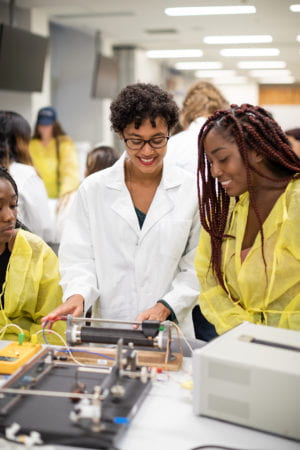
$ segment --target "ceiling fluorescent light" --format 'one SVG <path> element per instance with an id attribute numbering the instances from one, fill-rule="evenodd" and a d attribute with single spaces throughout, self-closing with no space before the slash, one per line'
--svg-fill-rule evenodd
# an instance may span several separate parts
<path id="1" fill-rule="evenodd" d="M 222 63 L 218 62 L 201 62 L 198 61 L 194 62 L 179 62 L 175 64 L 175 68 L 178 70 L 191 70 L 210 69 L 218 69 L 222 68 Z"/>
<path id="2" fill-rule="evenodd" d="M 228 84 L 244 84 L 249 82 L 249 80 L 247 77 L 241 76 L 235 76 L 237 77 L 227 78 L 215 78 L 212 80 L 213 84 L 217 85 Z"/>
<path id="3" fill-rule="evenodd" d="M 211 6 L 207 7 L 183 7 L 165 8 L 165 14 L 171 16 L 187 16 L 208 15 L 214 15 L 237 14 L 251 14 L 256 13 L 256 8 L 253 6 Z"/>
<path id="4" fill-rule="evenodd" d="M 244 57 L 253 56 L 277 56 L 280 54 L 280 50 L 275 48 L 234 48 L 230 49 L 224 49 L 220 50 L 220 54 L 223 56 L 230 57 L 241 57 L 246 56 Z"/>
<path id="5" fill-rule="evenodd" d="M 294 5 L 290 5 L 289 8 L 292 12 L 300 12 L 300 4 L 292 4 Z"/>
<path id="6" fill-rule="evenodd" d="M 259 78 L 258 80 L 260 84 L 292 84 L 295 82 L 295 78 L 293 77 L 287 77 L 283 78 Z"/>
<path id="7" fill-rule="evenodd" d="M 282 69 L 286 67 L 286 62 L 282 61 L 241 61 L 243 62 L 238 62 L 237 65 L 239 69 Z"/>
<path id="8" fill-rule="evenodd" d="M 300 41 L 300 35 L 297 35 L 296 39 L 299 43 Z"/>
<path id="9" fill-rule="evenodd" d="M 204 56 L 202 50 L 194 49 L 179 49 L 175 50 L 153 50 L 147 51 L 147 57 L 152 58 L 169 58 L 196 57 L 200 57 Z"/>
<path id="10" fill-rule="evenodd" d="M 253 70 L 249 72 L 249 76 L 250 75 L 254 77 L 265 77 L 263 78 L 270 77 L 275 77 L 286 76 L 290 76 L 291 74 L 289 70 Z"/>
<path id="11" fill-rule="evenodd" d="M 235 75 L 237 73 L 233 70 L 200 70 L 195 73 L 195 76 L 198 78 L 206 78 L 225 77 L 231 77 Z"/>
<path id="12" fill-rule="evenodd" d="M 257 43 L 269 43 L 273 40 L 271 35 L 230 35 L 226 36 L 207 36 L 203 38 L 204 43 L 209 44 L 234 44 Z"/>

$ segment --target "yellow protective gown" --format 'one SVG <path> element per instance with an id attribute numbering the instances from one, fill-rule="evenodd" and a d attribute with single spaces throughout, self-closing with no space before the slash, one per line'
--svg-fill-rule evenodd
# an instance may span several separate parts
<path id="1" fill-rule="evenodd" d="M 58 198 L 78 188 L 79 182 L 79 174 L 77 153 L 72 140 L 67 136 L 61 136 L 58 138 L 59 148 L 59 169 L 58 166 L 56 140 L 53 138 L 46 147 L 39 139 L 31 139 L 29 146 L 29 151 L 34 165 L 45 184 L 49 198 Z"/>
<path id="2" fill-rule="evenodd" d="M 4 294 L 5 298 L 4 311 L 1 305 L 0 316 L 0 330 L 8 323 L 13 323 L 19 326 L 23 329 L 25 335 L 25 339 L 29 340 L 32 335 L 41 329 L 40 321 L 42 317 L 48 314 L 56 307 L 62 303 L 62 290 L 59 284 L 60 277 L 58 267 L 58 260 L 55 254 L 49 246 L 39 237 L 29 232 L 19 229 L 16 236 L 9 262 L 6 274 L 6 279 L 4 285 Z M 5 332 L 0 334 L 0 339 L 13 340 L 18 340 L 18 329 L 15 327 L 8 327 Z M 53 329 L 65 337 L 65 323 L 60 321 L 54 324 Z M 62 341 L 57 336 L 46 333 L 48 343 L 63 345 Z M 38 334 L 38 342 L 44 343 L 42 333 Z"/>
<path id="3" fill-rule="evenodd" d="M 201 286 L 201 293 L 199 297 L 202 312 L 206 317 L 216 328 L 217 332 L 221 334 L 244 321 L 278 327 L 300 330 L 300 180 L 294 180 L 289 183 L 284 193 L 280 196 L 263 225 L 264 239 L 264 253 L 267 266 L 265 267 L 262 256 L 261 233 L 257 235 L 255 241 L 242 264 L 241 259 L 241 247 L 245 231 L 249 205 L 249 197 L 248 193 L 243 194 L 233 210 L 232 218 L 225 232 L 235 237 L 225 239 L 222 248 L 222 271 L 225 276 L 225 283 L 229 296 L 219 284 L 211 269 L 210 262 L 211 253 L 210 236 L 202 229 L 200 240 L 195 259 L 195 264 Z"/>

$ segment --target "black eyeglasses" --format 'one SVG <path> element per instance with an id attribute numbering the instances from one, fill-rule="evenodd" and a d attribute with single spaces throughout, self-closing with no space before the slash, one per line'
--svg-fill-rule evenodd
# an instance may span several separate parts
<path id="1" fill-rule="evenodd" d="M 147 142 L 151 147 L 151 148 L 158 149 L 162 148 L 166 145 L 168 141 L 170 136 L 157 136 L 147 140 L 146 140 L 138 138 L 132 138 L 124 139 L 124 141 L 127 147 L 132 150 L 141 150 Z"/>

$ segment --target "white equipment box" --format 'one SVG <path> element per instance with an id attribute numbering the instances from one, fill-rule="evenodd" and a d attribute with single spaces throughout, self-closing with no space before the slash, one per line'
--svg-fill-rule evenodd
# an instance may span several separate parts
<path id="1" fill-rule="evenodd" d="M 290 438 L 300 440 L 300 332 L 250 323 L 246 322 L 216 338 L 200 349 L 195 350 L 193 354 L 194 408 L 195 413 L 278 434 Z"/>

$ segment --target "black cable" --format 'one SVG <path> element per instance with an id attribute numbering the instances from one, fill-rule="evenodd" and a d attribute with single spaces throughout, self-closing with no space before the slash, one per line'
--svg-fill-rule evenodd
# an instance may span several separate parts
<path id="1" fill-rule="evenodd" d="M 255 450 L 253 449 L 248 449 L 237 447 L 231 447 L 220 445 L 206 444 L 208 445 L 203 445 L 189 449 L 192 450 L 205 450 L 209 449 L 218 450 Z"/>

